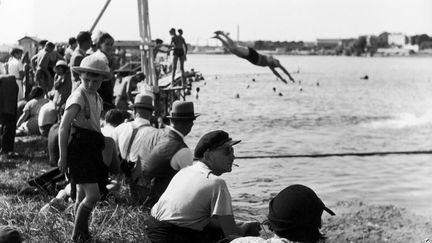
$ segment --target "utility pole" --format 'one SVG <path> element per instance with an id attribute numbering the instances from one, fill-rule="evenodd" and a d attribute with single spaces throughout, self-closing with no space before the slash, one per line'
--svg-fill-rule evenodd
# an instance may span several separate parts
<path id="1" fill-rule="evenodd" d="M 146 76 L 146 80 L 148 85 L 157 87 L 158 83 L 155 77 L 154 69 L 153 56 L 153 52 L 154 44 L 152 43 L 150 27 L 149 16 L 148 4 L 148 0 L 137 0 L 138 6 L 139 27 L 140 35 L 142 42 L 140 46 L 141 54 L 141 67 Z"/>
<path id="2" fill-rule="evenodd" d="M 89 32 L 92 33 L 100 19 L 104 13 L 109 4 L 110 4 L 111 0 L 107 0 L 106 4 L 104 6 L 96 19 L 93 24 L 92 27 L 91 27 Z"/>
<path id="3" fill-rule="evenodd" d="M 239 42 L 240 38 L 240 33 L 239 24 L 237 24 L 237 42 Z"/>

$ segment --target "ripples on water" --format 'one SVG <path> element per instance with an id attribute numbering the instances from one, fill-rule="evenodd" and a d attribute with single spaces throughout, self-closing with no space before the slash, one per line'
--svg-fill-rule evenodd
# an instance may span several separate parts
<path id="1" fill-rule="evenodd" d="M 420 150 L 432 150 L 432 58 L 369 58 L 325 57 L 280 57 L 281 62 L 290 70 L 301 69 L 300 73 L 293 73 L 294 78 L 302 83 L 286 85 L 276 80 L 268 69 L 252 66 L 247 62 L 232 56 L 205 56 L 191 55 L 186 66 L 202 71 L 206 78 L 205 82 L 196 83 L 194 87 L 200 86 L 199 100 L 188 97 L 195 102 L 196 111 L 203 114 L 197 120 L 192 132 L 186 139 L 192 149 L 201 135 L 210 130 L 223 129 L 229 132 L 232 137 L 242 139 L 242 143 L 234 147 L 238 156 L 293 154 Z M 330 205 L 340 200 L 360 199 L 373 203 L 386 204 L 391 203 L 419 212 L 431 214 L 432 189 L 432 155 L 397 155 L 377 157 L 334 157 L 313 159 L 305 158 L 237 160 L 240 167 L 225 175 L 233 194 L 234 206 L 246 206 L 256 214 L 265 214 L 269 198 L 288 185 L 298 183 L 305 184 L 313 188 L 322 199 Z M 359 79 L 366 74 L 370 80 Z"/>

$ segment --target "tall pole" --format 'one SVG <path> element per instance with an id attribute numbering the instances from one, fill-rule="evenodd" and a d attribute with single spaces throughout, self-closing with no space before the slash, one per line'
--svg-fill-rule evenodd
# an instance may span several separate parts
<path id="1" fill-rule="evenodd" d="M 240 33 L 239 24 L 237 24 L 237 42 L 239 42 L 240 37 Z"/>
<path id="2" fill-rule="evenodd" d="M 148 2 L 147 0 L 137 0 L 138 6 L 139 28 L 140 30 L 141 44 L 140 48 L 141 52 L 141 66 L 142 70 L 146 75 L 147 84 L 153 86 L 158 86 L 157 80 L 155 79 L 153 57 L 153 44 L 151 40 L 151 36 L 149 19 Z"/>
<path id="3" fill-rule="evenodd" d="M 92 33 L 100 19 L 108 6 L 111 0 L 107 0 L 107 1 L 103 8 L 99 14 L 95 21 L 90 29 L 90 31 L 88 32 Z"/>

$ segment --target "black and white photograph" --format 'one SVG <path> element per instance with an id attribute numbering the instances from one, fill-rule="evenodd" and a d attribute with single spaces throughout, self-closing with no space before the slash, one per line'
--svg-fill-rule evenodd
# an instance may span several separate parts
<path id="1" fill-rule="evenodd" d="M 66 0 L 0 0 L 0 243 L 94 243 L 227 243 L 389 243 L 432 243 L 432 0 Z"/>

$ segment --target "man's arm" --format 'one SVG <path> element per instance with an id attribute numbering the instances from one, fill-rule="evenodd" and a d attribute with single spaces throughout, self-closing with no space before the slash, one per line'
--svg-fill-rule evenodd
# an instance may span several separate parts
<path id="1" fill-rule="evenodd" d="M 78 113 L 81 107 L 77 104 L 73 104 L 67 109 L 65 111 L 60 124 L 59 129 L 58 137 L 59 147 L 59 157 L 58 166 L 61 172 L 64 173 L 66 172 L 67 164 L 67 149 L 70 130 L 72 120 L 75 118 Z"/>
<path id="2" fill-rule="evenodd" d="M 214 216 L 212 219 L 214 218 L 216 220 L 212 220 L 210 224 L 212 226 L 221 228 L 225 236 L 225 237 L 234 238 L 240 237 L 244 235 L 240 228 L 239 228 L 235 222 L 233 215 L 226 215 L 222 216 Z"/>
<path id="3" fill-rule="evenodd" d="M 186 55 L 188 51 L 188 47 L 184 38 L 182 37 L 183 44 L 185 52 L 185 56 Z"/>
<path id="4" fill-rule="evenodd" d="M 193 157 L 192 153 L 189 148 L 182 148 L 174 154 L 174 155 L 171 159 L 170 164 L 173 169 L 178 171 L 179 170 L 190 165 L 192 165 L 193 161 Z"/>

